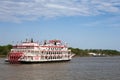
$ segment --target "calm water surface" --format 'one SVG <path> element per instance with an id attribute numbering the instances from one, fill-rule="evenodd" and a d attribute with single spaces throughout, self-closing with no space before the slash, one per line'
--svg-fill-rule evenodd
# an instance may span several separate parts
<path id="1" fill-rule="evenodd" d="M 120 57 L 74 57 L 71 61 L 67 62 L 48 63 L 32 64 L 9 64 L 4 62 L 4 58 L 0 58 L 0 80 L 120 80 Z"/>

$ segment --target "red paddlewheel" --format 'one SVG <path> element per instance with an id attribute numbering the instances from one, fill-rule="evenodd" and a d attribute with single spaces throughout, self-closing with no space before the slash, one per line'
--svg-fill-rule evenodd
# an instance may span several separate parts
<path id="1" fill-rule="evenodd" d="M 14 53 L 10 53 L 8 56 L 8 61 L 12 64 L 14 64 L 19 63 L 18 59 L 24 54 L 21 52 L 16 52 Z"/>

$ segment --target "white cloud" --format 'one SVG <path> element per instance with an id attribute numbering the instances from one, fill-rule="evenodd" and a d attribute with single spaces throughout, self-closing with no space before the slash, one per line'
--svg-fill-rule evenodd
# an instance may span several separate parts
<path id="1" fill-rule="evenodd" d="M 48 18 L 52 17 L 63 16 L 86 16 L 99 15 L 105 13 L 115 13 L 120 14 L 120 1 L 118 0 L 0 0 L 0 21 L 7 21 L 20 22 L 26 20 L 35 20 L 42 17 Z"/>

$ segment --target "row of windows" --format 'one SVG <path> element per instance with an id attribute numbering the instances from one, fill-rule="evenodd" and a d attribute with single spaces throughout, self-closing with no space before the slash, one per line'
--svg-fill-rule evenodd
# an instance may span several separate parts
<path id="1" fill-rule="evenodd" d="M 45 59 L 62 59 L 62 57 L 60 56 L 52 56 L 54 57 L 51 56 L 49 57 L 45 57 Z"/>
<path id="2" fill-rule="evenodd" d="M 41 56 L 40 59 L 48 59 L 46 60 L 51 59 L 62 59 L 64 57 L 60 56 L 48 56 L 50 57 L 45 56 L 47 57 Z M 33 60 L 33 57 L 32 56 L 28 56 L 26 57 L 22 57 L 25 59 L 29 59 Z M 39 57 L 38 58 L 39 60 Z M 36 59 L 36 58 L 35 57 L 35 59 Z"/>
<path id="3" fill-rule="evenodd" d="M 62 54 L 62 52 L 48 52 L 45 54 Z"/>
<path id="4" fill-rule="evenodd" d="M 63 52 L 58 51 L 56 52 L 51 52 L 47 51 L 49 52 L 44 52 L 42 51 L 41 53 L 44 54 L 61 54 L 66 53 L 70 54 L 71 53 L 67 51 Z M 10 52 L 26 52 L 35 53 L 39 53 L 41 52 L 40 51 L 36 51 L 26 50 L 13 50 Z"/>
<path id="5" fill-rule="evenodd" d="M 45 48 L 48 50 L 59 50 L 64 49 L 62 47 L 60 48 Z"/>
<path id="6" fill-rule="evenodd" d="M 68 54 L 72 53 L 67 51 L 65 52 L 42 52 L 42 54 Z"/>
<path id="7" fill-rule="evenodd" d="M 40 57 L 36 56 L 38 57 L 28 56 L 24 56 L 23 59 L 28 59 L 32 60 L 35 59 L 36 60 L 45 59 L 49 60 L 56 59 L 69 58 L 69 56 L 65 55 L 67 56 L 38 56 Z"/>

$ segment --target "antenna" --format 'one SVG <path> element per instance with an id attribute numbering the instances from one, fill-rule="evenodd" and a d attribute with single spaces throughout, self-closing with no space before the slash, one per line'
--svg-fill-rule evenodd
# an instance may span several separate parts
<path id="1" fill-rule="evenodd" d="M 47 43 L 47 40 L 44 40 L 44 45 L 48 44 Z"/>
<path id="2" fill-rule="evenodd" d="M 31 43 L 33 43 L 33 38 L 31 38 Z"/>

